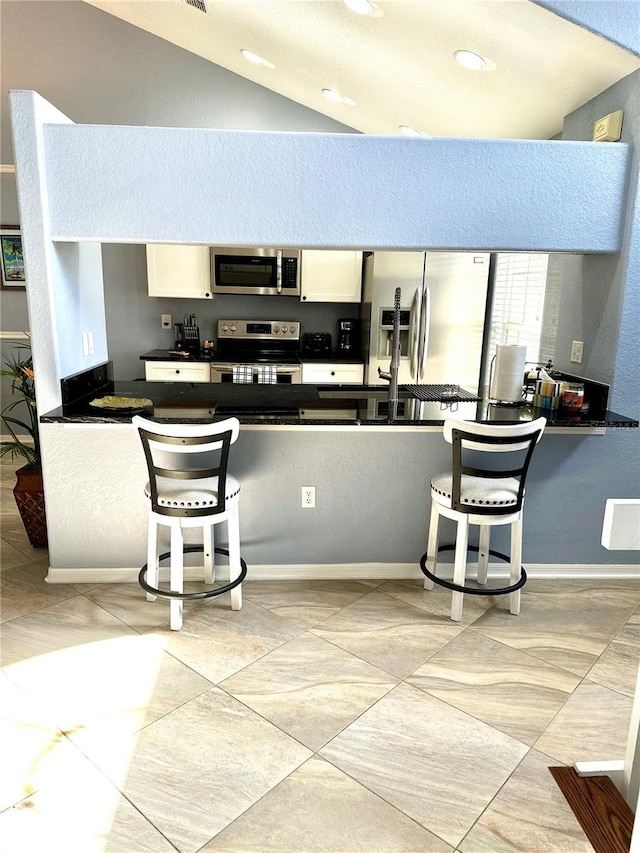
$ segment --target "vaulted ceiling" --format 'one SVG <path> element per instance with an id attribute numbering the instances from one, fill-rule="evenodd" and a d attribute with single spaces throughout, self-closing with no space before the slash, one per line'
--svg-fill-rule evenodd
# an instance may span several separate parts
<path id="1" fill-rule="evenodd" d="M 562 131 L 562 118 L 640 66 L 639 57 L 527 0 L 377 0 L 371 15 L 356 14 L 341 0 L 86 0 L 84 1 L 284 96 L 365 133 L 398 134 L 401 124 L 428 136 L 547 139 Z M 486 60 L 482 70 L 472 70 L 459 64 L 453 54 L 460 50 L 472 51 Z M 244 48 L 267 62 L 255 65 L 242 55 Z M 329 101 L 322 90 L 331 88 L 347 100 Z"/>

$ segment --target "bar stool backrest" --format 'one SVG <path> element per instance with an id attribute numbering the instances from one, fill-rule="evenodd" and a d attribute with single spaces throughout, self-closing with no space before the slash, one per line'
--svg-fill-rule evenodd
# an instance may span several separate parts
<path id="1" fill-rule="evenodd" d="M 451 418 L 446 420 L 443 429 L 444 439 L 452 444 L 452 481 L 451 508 L 460 512 L 477 515 L 503 515 L 521 511 L 524 496 L 525 482 L 534 448 L 542 436 L 546 423 L 546 418 L 542 417 L 530 422 L 514 424 L 496 424 L 461 421 Z M 461 497 L 463 475 L 484 479 L 516 478 L 519 484 L 516 503 L 507 506 L 463 503 Z M 495 456 L 493 466 L 482 454 L 498 454 L 502 456 L 519 453 L 517 461 L 510 457 L 509 464 L 515 463 L 515 467 L 507 468 L 497 466 Z M 469 464 L 469 451 L 475 451 L 471 461 L 475 464 Z"/>
<path id="2" fill-rule="evenodd" d="M 160 424 L 135 415 L 131 421 L 140 436 L 147 464 L 152 512 L 163 515 L 177 517 L 192 517 L 216 515 L 225 512 L 225 498 L 227 486 L 227 469 L 230 446 L 236 441 L 239 433 L 239 422 L 236 417 L 209 424 Z M 209 495 L 215 493 L 217 497 L 216 503 L 203 506 L 169 506 L 159 502 L 160 479 L 184 481 L 196 488 L 206 488 Z M 216 477 L 215 490 L 209 481 Z M 192 484 L 187 481 L 201 481 Z"/>

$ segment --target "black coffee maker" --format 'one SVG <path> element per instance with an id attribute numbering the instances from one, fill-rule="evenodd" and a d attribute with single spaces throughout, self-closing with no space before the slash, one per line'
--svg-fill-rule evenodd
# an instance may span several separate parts
<path id="1" fill-rule="evenodd" d="M 360 321 L 353 319 L 343 319 L 338 321 L 338 328 L 337 349 L 338 353 L 345 356 L 352 355 L 360 355 Z"/>

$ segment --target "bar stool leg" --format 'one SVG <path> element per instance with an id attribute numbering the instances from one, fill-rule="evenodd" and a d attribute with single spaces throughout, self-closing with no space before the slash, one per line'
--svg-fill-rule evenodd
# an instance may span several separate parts
<path id="1" fill-rule="evenodd" d="M 511 524 L 510 576 L 510 580 L 511 584 L 515 584 L 519 580 L 521 573 L 522 549 L 522 513 L 520 513 L 518 519 Z M 510 613 L 517 616 L 520 612 L 520 596 L 521 590 L 519 589 L 514 592 L 510 593 Z"/>
<path id="2" fill-rule="evenodd" d="M 478 559 L 477 580 L 478 584 L 486 585 L 487 579 L 488 561 L 489 555 L 490 537 L 491 529 L 489 525 L 480 525 Z"/>
<path id="3" fill-rule="evenodd" d="M 229 514 L 227 523 L 229 546 L 229 581 L 231 582 L 239 576 L 241 571 L 240 552 L 240 541 L 239 518 L 238 506 L 235 506 Z M 230 591 L 231 603 L 232 610 L 236 611 L 242 609 L 242 584 L 240 584 Z"/>
<path id="4" fill-rule="evenodd" d="M 170 587 L 172 592 L 183 593 L 183 565 L 184 561 L 183 542 L 183 534 L 181 526 L 178 523 L 171 526 Z M 183 601 L 179 599 L 170 599 L 170 626 L 171 630 L 179 630 L 182 628 L 183 616 Z"/>
<path id="5" fill-rule="evenodd" d="M 457 525 L 455 556 L 454 573 L 453 582 L 460 586 L 464 586 L 465 579 L 469 528 L 468 518 L 464 517 L 458 520 Z M 451 620 L 459 622 L 462 617 L 464 593 L 454 591 L 452 594 L 452 599 Z"/>
<path id="6" fill-rule="evenodd" d="M 428 536 L 426 566 L 431 573 L 435 574 L 437 559 L 440 516 L 436 502 L 432 501 Z M 434 588 L 434 582 L 425 575 L 424 585 L 424 589 L 431 590 Z"/>
<path id="7" fill-rule="evenodd" d="M 150 516 L 148 524 L 147 561 L 147 579 L 150 586 L 158 588 L 158 526 L 154 518 Z M 146 599 L 151 602 L 155 601 L 158 597 L 147 591 Z"/>
<path id="8" fill-rule="evenodd" d="M 213 584 L 215 580 L 214 531 L 214 526 L 205 524 L 203 527 L 203 541 L 204 563 L 204 584 Z"/>

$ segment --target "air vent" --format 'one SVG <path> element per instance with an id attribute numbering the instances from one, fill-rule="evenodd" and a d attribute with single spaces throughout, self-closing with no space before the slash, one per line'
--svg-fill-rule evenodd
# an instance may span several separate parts
<path id="1" fill-rule="evenodd" d="M 208 13 L 206 7 L 204 0 L 184 0 L 184 2 L 193 7 L 199 10 L 204 13 Z"/>

